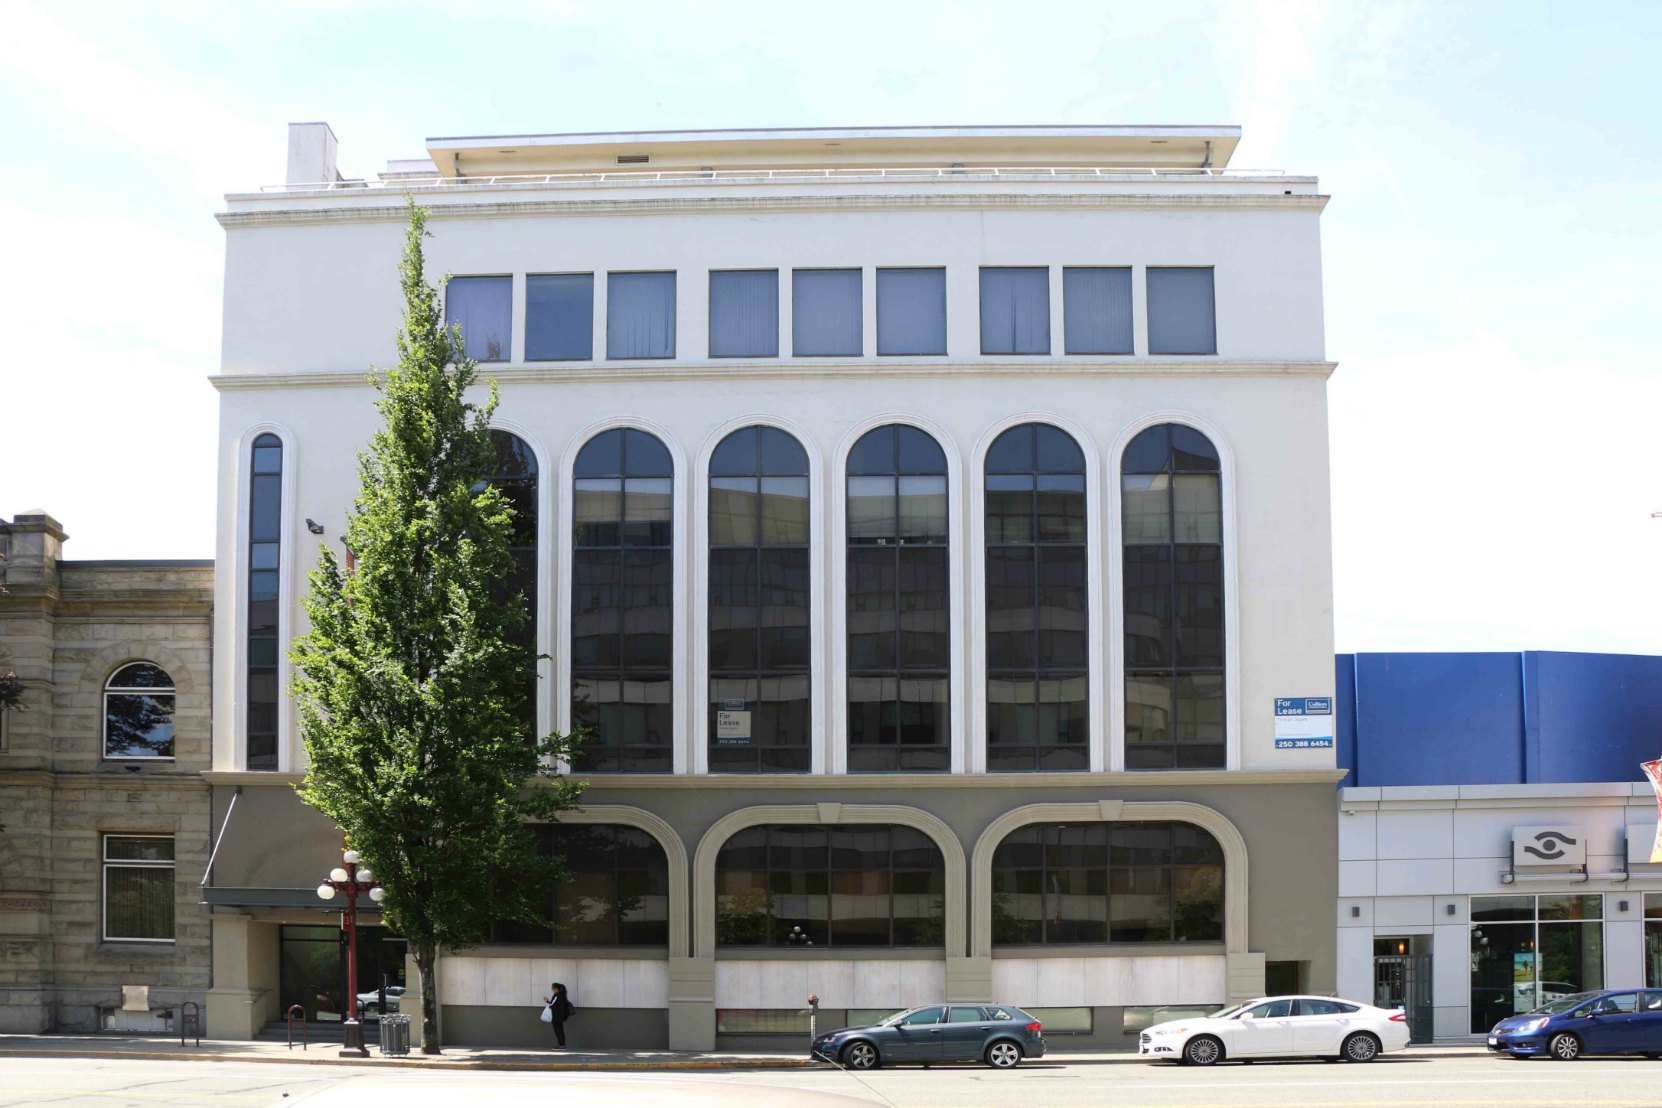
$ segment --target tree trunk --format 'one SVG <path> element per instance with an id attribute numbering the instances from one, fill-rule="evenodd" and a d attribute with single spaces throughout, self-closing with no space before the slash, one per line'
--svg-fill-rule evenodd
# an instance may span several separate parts
<path id="1" fill-rule="evenodd" d="M 429 941 L 412 943 L 421 985 L 422 1055 L 439 1055 L 441 1051 L 438 1027 L 435 966 L 437 945 Z"/>

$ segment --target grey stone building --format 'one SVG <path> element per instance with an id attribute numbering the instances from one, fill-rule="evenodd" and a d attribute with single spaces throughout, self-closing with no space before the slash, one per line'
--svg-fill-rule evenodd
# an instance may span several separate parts
<path id="1" fill-rule="evenodd" d="M 172 1030 L 188 1001 L 202 1006 L 211 975 L 209 918 L 199 890 L 209 851 L 209 802 L 201 772 L 210 766 L 212 561 L 64 561 L 65 534 L 57 520 L 37 510 L 0 523 L 0 643 L 24 686 L 23 704 L 0 724 L 0 1031 Z"/>

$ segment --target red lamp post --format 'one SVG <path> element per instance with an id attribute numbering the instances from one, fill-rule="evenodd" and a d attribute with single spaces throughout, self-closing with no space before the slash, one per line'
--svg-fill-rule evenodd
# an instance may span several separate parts
<path id="1" fill-rule="evenodd" d="M 359 869 L 359 853 L 349 849 L 343 852 L 344 867 L 337 867 L 331 871 L 330 878 L 318 886 L 317 893 L 322 900 L 331 900 L 337 892 L 345 893 L 346 903 L 342 911 L 343 922 L 347 935 L 347 1017 L 343 1025 L 343 1047 L 339 1055 L 343 1057 L 369 1057 L 363 1041 L 362 1026 L 358 1019 L 356 960 L 356 916 L 358 895 L 365 892 L 373 903 L 379 904 L 386 894 L 368 868 Z"/>

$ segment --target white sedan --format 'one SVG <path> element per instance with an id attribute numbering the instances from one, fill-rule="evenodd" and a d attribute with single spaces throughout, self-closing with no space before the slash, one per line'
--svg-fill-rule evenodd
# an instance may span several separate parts
<path id="1" fill-rule="evenodd" d="M 1329 997 L 1292 996 L 1255 999 L 1202 1017 L 1172 1021 L 1152 1026 L 1140 1034 L 1139 1055 L 1147 1059 L 1176 1061 L 1181 1064 L 1211 1065 L 1220 1061 L 1305 1056 L 1357 1062 L 1369 1062 L 1383 1052 L 1404 1049 L 1409 1043 L 1409 1030 L 1404 1013 Z"/>

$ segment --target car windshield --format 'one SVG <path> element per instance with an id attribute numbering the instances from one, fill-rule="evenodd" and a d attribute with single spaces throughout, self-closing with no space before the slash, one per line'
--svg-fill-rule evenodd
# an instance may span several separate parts
<path id="1" fill-rule="evenodd" d="M 1247 1004 L 1232 1004 L 1209 1014 L 1206 1018 L 1225 1018 L 1247 1007 Z"/>
<path id="2" fill-rule="evenodd" d="M 1562 997 L 1549 1002 L 1533 1010 L 1534 1013 L 1545 1014 L 1560 1014 L 1571 1010 L 1593 998 L 1597 994 L 1584 992 Z"/>
<path id="3" fill-rule="evenodd" d="M 876 1022 L 875 1026 L 892 1026 L 917 1009 L 906 1009 L 896 1011 Z"/>

